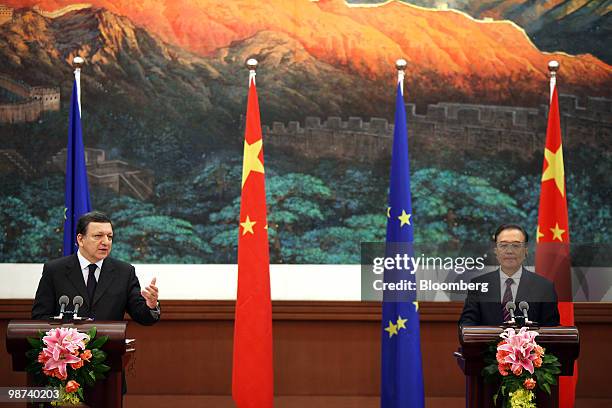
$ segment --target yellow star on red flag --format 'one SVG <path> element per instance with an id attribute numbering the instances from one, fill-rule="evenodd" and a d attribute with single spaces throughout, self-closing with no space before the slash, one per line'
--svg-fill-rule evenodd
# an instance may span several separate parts
<path id="1" fill-rule="evenodd" d="M 253 227 L 256 223 L 256 221 L 251 221 L 249 216 L 247 215 L 246 219 L 245 221 L 240 223 L 240 224 L 243 228 L 243 234 L 242 232 L 243 237 L 247 232 L 253 234 L 254 234 Z"/>
<path id="2" fill-rule="evenodd" d="M 563 240 L 562 236 L 565 231 L 565 230 L 560 228 L 558 223 L 556 223 L 554 228 L 550 228 L 550 229 L 553 234 L 553 240 L 557 239 L 562 242 L 563 242 Z"/>
<path id="3" fill-rule="evenodd" d="M 545 147 L 545 158 L 548 164 L 548 166 L 543 173 L 541 182 L 544 182 L 548 180 L 554 180 L 555 184 L 561 195 L 561 197 L 565 195 L 564 166 L 563 159 L 563 154 L 562 145 L 559 145 L 557 151 L 553 153 L 552 151 Z"/>
<path id="4" fill-rule="evenodd" d="M 539 242 L 540 240 L 540 238 L 544 237 L 544 232 L 543 234 L 540 230 L 540 226 L 538 224 L 536 235 L 536 242 Z"/>
<path id="5" fill-rule="evenodd" d="M 264 173 L 264 164 L 260 161 L 259 156 L 263 146 L 262 139 L 260 139 L 251 144 L 249 144 L 245 139 L 244 146 L 244 157 L 243 161 L 242 182 L 242 188 L 251 172 L 255 172 Z"/>

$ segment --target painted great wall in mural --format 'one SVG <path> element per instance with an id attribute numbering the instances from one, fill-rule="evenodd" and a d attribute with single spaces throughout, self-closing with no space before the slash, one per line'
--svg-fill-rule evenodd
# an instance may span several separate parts
<path id="1" fill-rule="evenodd" d="M 410 147 L 419 153 L 437 150 L 451 151 L 460 157 L 464 153 L 490 154 L 505 151 L 520 155 L 526 159 L 531 159 L 534 154 L 542 154 L 546 131 L 548 108 L 544 106 L 537 108 L 449 103 L 440 103 L 427 106 L 426 114 L 416 114 L 416 105 L 406 104 Z M 307 117 L 303 121 L 277 122 L 261 127 L 267 144 L 283 148 L 310 159 L 329 158 L 364 161 L 387 160 L 391 155 L 393 124 L 382 118 L 372 118 L 368 121 L 360 117 L 350 117 L 344 122 L 339 116 L 323 119 L 319 117 Z M 561 112 L 561 123 L 565 147 L 585 145 L 612 150 L 612 99 L 587 97 L 584 105 L 580 105 L 576 96 L 562 94 L 559 99 Z"/>
<path id="2" fill-rule="evenodd" d="M 39 120 L 43 113 L 49 111 L 58 111 L 60 108 L 60 89 L 57 87 L 52 87 L 30 86 L 12 79 L 5 75 L 0 74 L 0 123 L 8 123 L 31 122 Z M 3 100 L 11 100 L 9 103 Z"/>
<path id="3" fill-rule="evenodd" d="M 592 18 L 584 21 L 570 6 L 551 14 L 552 3 L 540 4 L 538 11 L 528 0 L 505 6 L 492 4 L 484 12 L 478 0 L 467 0 L 457 7 L 420 7 L 421 1 L 362 3 L 357 0 L 270 0 L 265 2 L 209 0 L 93 0 L 85 3 L 69 0 L 0 0 L 0 262 L 39 262 L 57 252 L 62 238 L 53 234 L 61 225 L 68 111 L 73 77 L 72 59 L 77 55 L 86 59 L 82 72 L 83 131 L 88 177 L 94 205 L 115 215 L 126 239 L 117 248 L 128 261 L 147 263 L 234 263 L 247 75 L 243 61 L 252 56 L 259 60 L 257 80 L 266 157 L 266 180 L 273 247 L 272 263 L 357 263 L 360 241 L 383 239 L 390 152 L 394 125 L 395 58 L 408 59 L 405 100 L 413 176 L 416 234 L 425 233 L 435 242 L 460 242 L 487 235 L 500 220 L 519 222 L 534 229 L 548 113 L 548 60 L 559 60 L 560 109 L 572 236 L 575 242 L 611 242 L 612 182 L 612 56 L 601 40 L 610 37 L 605 6 L 588 0 Z M 542 37 L 540 26 L 555 29 L 556 41 Z M 27 235 L 32 249 L 16 245 Z"/>

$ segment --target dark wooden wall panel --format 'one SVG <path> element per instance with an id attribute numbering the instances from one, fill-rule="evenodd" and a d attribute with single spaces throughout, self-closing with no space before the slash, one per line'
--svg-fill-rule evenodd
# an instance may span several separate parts
<path id="1" fill-rule="evenodd" d="M 363 302 L 280 302 L 273 302 L 274 327 L 275 394 L 279 396 L 337 395 L 358 396 L 377 396 L 380 383 L 380 304 Z M 133 366 L 128 371 L 129 394 L 160 395 L 174 394 L 195 395 L 229 395 L 231 391 L 231 375 L 233 331 L 233 301 L 164 301 L 162 305 L 163 320 L 155 326 L 145 327 L 130 322 L 128 335 L 137 339 L 137 351 Z M 421 317 L 421 336 L 426 393 L 430 397 L 464 397 L 463 377 L 452 356 L 457 346 L 456 321 L 461 309 L 459 303 L 422 303 L 420 307 Z M 612 340 L 612 304 L 576 304 L 576 321 L 581 333 L 581 349 L 578 392 L 580 398 L 612 399 L 612 388 L 608 384 L 607 371 L 612 365 L 612 353 L 608 353 Z M 8 319 L 28 318 L 32 300 L 0 300 L 0 336 L 4 339 Z M 26 376 L 11 371 L 9 358 L 3 340 L 0 349 L 0 386 L 23 385 Z"/>

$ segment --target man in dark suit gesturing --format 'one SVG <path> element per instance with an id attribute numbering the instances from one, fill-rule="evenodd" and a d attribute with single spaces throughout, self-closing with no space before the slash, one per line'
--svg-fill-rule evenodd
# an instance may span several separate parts
<path id="1" fill-rule="evenodd" d="M 64 294 L 71 300 L 80 295 L 84 300 L 78 315 L 91 317 L 97 320 L 123 320 L 126 311 L 135 321 L 145 325 L 155 324 L 160 319 L 160 310 L 158 300 L 158 289 L 155 285 L 156 278 L 142 291 L 133 266 L 129 264 L 109 257 L 112 248 L 113 234 L 112 222 L 104 213 L 93 211 L 82 216 L 77 223 L 76 236 L 78 248 L 78 253 L 47 262 L 44 266 L 32 309 L 32 319 L 47 319 L 60 313 L 58 300 Z"/>
<path id="2" fill-rule="evenodd" d="M 495 253 L 500 266 L 497 270 L 472 279 L 473 283 L 487 283 L 488 290 L 486 293 L 474 291 L 469 292 L 458 325 L 499 325 L 509 319 L 509 312 L 505 311 L 505 306 L 508 301 L 513 301 L 517 306 L 522 300 L 529 303 L 529 319 L 536 322 L 541 326 L 558 326 L 560 318 L 557 305 L 557 296 L 552 282 L 521 266 L 527 254 L 528 233 L 520 226 L 515 224 L 504 224 L 497 229 L 493 236 L 495 247 Z"/>

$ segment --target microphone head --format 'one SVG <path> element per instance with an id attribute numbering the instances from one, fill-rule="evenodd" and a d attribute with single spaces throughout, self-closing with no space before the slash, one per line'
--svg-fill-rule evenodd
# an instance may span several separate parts
<path id="1" fill-rule="evenodd" d="M 519 304 L 520 311 L 521 310 L 529 310 L 529 304 L 525 301 L 521 301 Z"/>
<path id="2" fill-rule="evenodd" d="M 69 299 L 68 296 L 64 295 L 62 295 L 59 299 L 58 301 L 61 306 L 63 305 L 64 306 L 68 304 L 69 303 Z"/>
<path id="3" fill-rule="evenodd" d="M 508 301 L 510 302 L 507 302 L 505 307 L 507 311 L 514 311 L 516 308 L 516 306 L 514 302 L 512 301 Z"/>
<path id="4" fill-rule="evenodd" d="M 74 297 L 73 301 L 73 305 L 78 305 L 79 307 L 82 306 L 83 302 L 83 298 L 80 296 L 78 295 Z"/>

